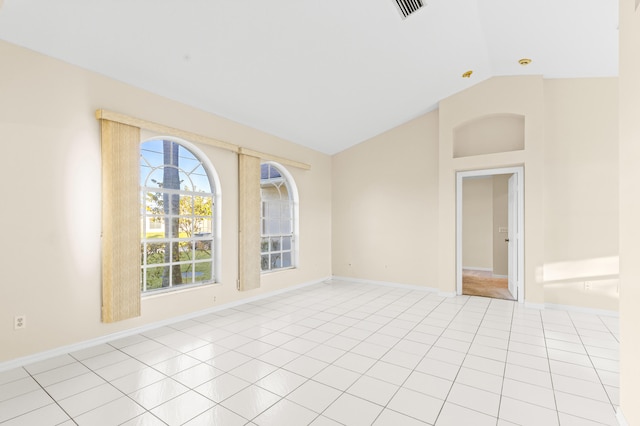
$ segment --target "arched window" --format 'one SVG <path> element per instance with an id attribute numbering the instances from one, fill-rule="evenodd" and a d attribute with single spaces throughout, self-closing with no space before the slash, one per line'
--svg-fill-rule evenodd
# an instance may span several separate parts
<path id="1" fill-rule="evenodd" d="M 216 282 L 217 240 L 216 236 L 218 203 L 216 199 L 217 178 L 212 168 L 203 160 L 204 156 L 195 148 L 182 141 L 164 138 L 149 140 L 141 144 L 140 155 L 141 219 L 142 224 L 141 247 L 141 292 L 148 292 Z"/>
<path id="2" fill-rule="evenodd" d="M 262 201 L 261 218 L 261 268 L 262 272 L 295 267 L 297 259 L 297 190 L 290 174 L 281 165 L 271 162 L 261 164 L 261 197 Z"/>

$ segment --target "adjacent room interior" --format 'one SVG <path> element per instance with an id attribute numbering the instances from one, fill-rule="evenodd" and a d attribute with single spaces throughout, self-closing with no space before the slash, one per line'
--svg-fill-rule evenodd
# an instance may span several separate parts
<path id="1" fill-rule="evenodd" d="M 462 249 L 463 253 L 462 294 L 497 298 L 515 301 L 518 295 L 511 292 L 508 285 L 509 263 L 509 247 L 511 243 L 508 237 L 509 212 L 507 196 L 508 180 L 511 175 L 496 175 L 482 176 L 475 178 L 468 177 L 463 179 L 463 188 Z"/>

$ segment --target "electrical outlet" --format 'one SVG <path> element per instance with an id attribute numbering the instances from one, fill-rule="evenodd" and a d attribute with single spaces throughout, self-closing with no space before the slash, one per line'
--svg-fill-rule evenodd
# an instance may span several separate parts
<path id="1" fill-rule="evenodd" d="M 585 281 L 584 286 L 585 290 L 591 290 L 592 284 L 590 281 Z"/>
<path id="2" fill-rule="evenodd" d="M 216 302 L 216 296 L 213 297 L 213 302 Z"/>
<path id="3" fill-rule="evenodd" d="M 20 315 L 14 317 L 14 330 L 18 330 L 26 328 L 26 316 L 22 315 Z"/>

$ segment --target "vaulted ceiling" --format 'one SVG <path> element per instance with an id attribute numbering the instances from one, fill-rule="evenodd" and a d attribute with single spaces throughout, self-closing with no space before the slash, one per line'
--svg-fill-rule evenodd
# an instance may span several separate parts
<path id="1" fill-rule="evenodd" d="M 618 63 L 618 9 L 617 0 L 428 0 L 423 8 L 403 20 L 393 0 L 4 0 L 0 0 L 0 38 L 45 54 L 329 154 L 333 154 L 436 108 L 440 100 L 493 76 L 535 74 L 550 78 L 617 76 Z M 532 63 L 524 68 L 517 61 L 522 58 L 532 58 Z M 474 70 L 470 78 L 460 77 L 466 70 Z"/>

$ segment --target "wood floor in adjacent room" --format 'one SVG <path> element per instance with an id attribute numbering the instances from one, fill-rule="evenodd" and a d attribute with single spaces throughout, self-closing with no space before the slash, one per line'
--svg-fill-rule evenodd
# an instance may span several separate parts
<path id="1" fill-rule="evenodd" d="M 508 289 L 508 282 L 507 278 L 494 277 L 490 271 L 482 271 L 467 269 L 463 269 L 463 294 L 466 295 L 480 296 L 496 298 L 508 300 L 515 300 L 513 296 Z"/>

